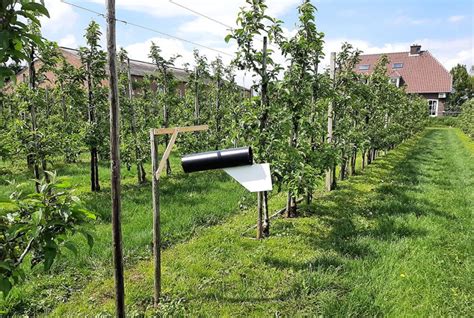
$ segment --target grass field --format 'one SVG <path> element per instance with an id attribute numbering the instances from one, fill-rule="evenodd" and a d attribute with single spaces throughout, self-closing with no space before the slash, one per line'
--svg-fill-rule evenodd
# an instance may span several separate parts
<path id="1" fill-rule="evenodd" d="M 100 167 L 100 173 L 103 190 L 99 193 L 89 193 L 89 165 L 84 158 L 82 162 L 66 166 L 59 164 L 55 165 L 59 176 L 69 182 L 88 208 L 97 213 L 99 220 L 95 227 L 95 245 L 90 253 L 84 238 L 78 235 L 77 240 L 79 253 L 77 256 L 68 251 L 55 263 L 50 274 L 45 274 L 40 266 L 30 273 L 27 281 L 11 292 L 9 302 L 0 300 L 0 310 L 30 315 L 51 310 L 59 303 L 67 300 L 71 294 L 85 286 L 90 280 L 98 280 L 111 276 L 112 256 L 111 245 L 109 167 L 105 165 Z M 180 173 L 170 178 L 163 178 L 161 185 L 162 203 L 162 239 L 165 247 L 187 240 L 202 228 L 222 222 L 227 216 L 239 211 L 239 205 L 251 205 L 257 200 L 222 172 L 210 172 L 205 174 L 197 174 L 187 175 Z M 151 190 L 151 183 L 140 186 L 136 185 L 136 177 L 133 171 L 123 170 L 123 213 L 122 224 L 125 262 L 125 266 L 129 267 L 144 259 L 149 259 L 151 254 L 152 221 Z M 31 173 L 24 170 L 23 163 L 12 167 L 11 163 L 3 163 L 0 169 L 0 201 L 15 189 L 5 181 L 16 179 L 24 191 L 33 191 L 33 182 L 29 180 Z M 172 163 L 176 171 L 181 170 L 176 160 Z"/>
<path id="2" fill-rule="evenodd" d="M 160 313 L 172 316 L 315 316 L 442 316 L 467 317 L 472 315 L 474 293 L 473 234 L 474 190 L 474 143 L 458 130 L 449 128 L 435 128 L 427 130 L 375 162 L 362 174 L 339 183 L 339 189 L 329 194 L 319 193 L 314 204 L 303 208 L 301 217 L 294 219 L 279 219 L 272 223 L 272 236 L 262 241 L 253 240 L 254 233 L 240 236 L 246 227 L 255 222 L 256 211 L 251 209 L 236 214 L 239 201 L 245 192 L 219 173 L 169 179 L 164 187 L 168 198 L 165 235 L 170 246 L 163 254 L 163 284 L 164 298 Z M 36 302 L 29 311 L 54 309 L 48 315 L 54 317 L 96 315 L 112 316 L 114 312 L 113 281 L 109 263 L 110 255 L 107 214 L 103 212 L 105 217 L 98 229 L 98 242 L 92 254 L 74 259 L 70 256 L 58 263 L 50 280 L 38 276 L 17 292 L 18 299 L 23 299 L 23 310 L 27 298 L 40 290 L 44 297 L 34 297 L 35 301 L 51 302 L 42 307 Z M 131 186 L 133 176 L 129 174 L 124 201 L 124 239 L 126 250 L 126 300 L 128 314 L 152 314 L 152 268 L 148 248 L 150 233 L 148 186 L 142 189 Z M 201 206 L 192 198 L 179 199 L 195 185 L 208 201 Z M 108 196 L 100 193 L 97 198 L 87 197 L 88 204 L 97 204 L 101 211 L 107 211 Z M 284 205 L 284 195 L 275 195 L 269 203 L 272 211 Z M 88 280 L 78 279 L 83 290 L 74 293 L 74 280 L 84 269 Z M 67 294 L 55 291 L 62 281 L 72 290 Z M 82 170 L 78 168 L 71 179 L 79 178 Z M 185 212 L 184 221 L 172 218 Z M 217 187 L 212 190 L 206 189 L 210 182 Z M 201 226 L 194 236 L 193 226 Z M 69 299 L 62 304 L 61 295 Z M 97 274 L 94 268 L 97 258 Z M 3 186 L 0 193 L 8 190 Z"/>

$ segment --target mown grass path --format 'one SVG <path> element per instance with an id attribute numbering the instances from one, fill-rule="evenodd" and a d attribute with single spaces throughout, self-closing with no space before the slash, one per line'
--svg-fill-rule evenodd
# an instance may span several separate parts
<path id="1" fill-rule="evenodd" d="M 474 144 L 457 130 L 446 128 L 428 129 L 419 137 L 405 143 L 369 167 L 363 174 L 341 183 L 338 190 L 330 194 L 321 194 L 314 205 L 305 208 L 302 216 L 295 219 L 281 219 L 273 223 L 272 237 L 260 242 L 240 235 L 243 229 L 255 220 L 255 210 L 235 216 L 225 223 L 205 230 L 197 237 L 168 249 L 163 256 L 164 299 L 161 311 L 170 315 L 213 316 L 296 316 L 324 314 L 330 316 L 445 316 L 466 317 L 472 315 L 474 277 L 473 248 L 474 170 Z M 73 297 L 70 302 L 59 306 L 51 315 L 56 316 L 113 313 L 113 283 L 111 279 L 91 282 L 84 292 Z M 150 261 L 143 261 L 127 271 L 126 296 L 129 313 L 152 313 L 152 265 Z M 282 207 L 284 197 L 272 200 L 272 208 Z"/>

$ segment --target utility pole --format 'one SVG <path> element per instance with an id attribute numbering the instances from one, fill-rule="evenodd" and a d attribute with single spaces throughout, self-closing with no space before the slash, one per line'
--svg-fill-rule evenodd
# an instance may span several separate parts
<path id="1" fill-rule="evenodd" d="M 116 316 L 120 318 L 125 317 L 124 282 L 122 244 L 121 221 L 121 192 L 120 169 L 120 141 L 119 137 L 120 131 L 119 121 L 120 112 L 119 108 L 118 87 L 118 83 L 116 63 L 116 30 L 115 7 L 115 0 L 107 0 L 107 45 L 108 57 L 109 79 L 109 94 L 110 116 L 110 148 L 111 170 L 111 188 L 112 210 L 112 226 L 113 248 L 113 261 L 114 267 L 115 289 Z"/>
<path id="2" fill-rule="evenodd" d="M 332 144 L 333 142 L 333 123 L 334 109 L 333 111 L 334 103 L 334 99 L 331 99 L 328 106 L 328 111 L 327 118 L 328 116 L 327 135 L 327 143 Z M 326 186 L 326 190 L 329 191 L 333 190 L 334 182 L 334 166 L 331 162 L 331 166 L 327 169 L 326 174 L 326 180 L 325 184 Z M 332 82 L 332 87 L 335 88 L 335 65 L 336 53 L 331 51 L 330 60 L 330 78 Z"/>

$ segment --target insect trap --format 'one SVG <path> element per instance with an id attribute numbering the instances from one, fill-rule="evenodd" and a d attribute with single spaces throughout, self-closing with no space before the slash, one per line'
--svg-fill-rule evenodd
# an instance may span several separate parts
<path id="1" fill-rule="evenodd" d="M 272 191 L 272 183 L 269 163 L 261 164 L 253 164 L 253 153 L 251 147 L 243 147 L 241 148 L 236 148 L 192 154 L 184 156 L 181 160 L 183 170 L 187 173 L 210 170 L 222 169 L 250 192 Z"/>

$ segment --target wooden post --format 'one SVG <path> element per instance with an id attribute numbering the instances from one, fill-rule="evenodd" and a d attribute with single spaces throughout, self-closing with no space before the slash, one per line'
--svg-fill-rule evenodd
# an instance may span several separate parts
<path id="1" fill-rule="evenodd" d="M 161 294 L 161 256 L 160 217 L 159 187 L 159 180 L 155 172 L 158 170 L 158 143 L 155 137 L 154 129 L 150 129 L 151 156 L 152 172 L 151 179 L 152 177 L 152 193 L 153 215 L 153 249 L 154 271 L 154 307 L 158 306 Z"/>
<path id="2" fill-rule="evenodd" d="M 179 127 L 171 128 L 167 127 L 159 129 L 150 129 L 151 162 L 152 164 L 152 194 L 153 216 L 153 249 L 154 271 L 154 306 L 157 307 L 159 305 L 161 296 L 161 247 L 160 214 L 160 207 L 159 184 L 160 175 L 164 168 L 177 138 L 178 133 L 183 132 L 207 131 L 209 127 L 206 124 L 201 126 Z M 159 160 L 157 135 L 167 135 L 172 134 L 171 140 L 168 144 L 160 162 Z"/>
<path id="3" fill-rule="evenodd" d="M 333 120 L 334 112 L 333 110 L 334 102 L 332 99 L 329 103 L 327 117 L 328 117 L 327 132 L 327 143 L 332 144 L 333 142 Z M 331 165 L 326 172 L 326 181 L 325 183 L 327 192 L 333 190 L 334 180 L 334 174 L 333 169 L 335 168 Z M 334 88 L 335 72 L 335 65 L 336 53 L 331 51 L 330 60 L 330 77 L 333 82 L 333 86 Z"/>
<path id="4" fill-rule="evenodd" d="M 124 283 L 123 266 L 122 241 L 121 224 L 121 191 L 120 168 L 120 132 L 119 119 L 120 113 L 118 91 L 118 83 L 116 63 L 116 31 L 115 8 L 115 0 L 107 0 L 107 43 L 108 59 L 109 77 L 109 93 L 110 115 L 110 144 L 111 170 L 111 188 L 112 210 L 112 226 L 113 248 L 113 254 L 115 289 L 116 317 L 125 317 Z"/>

